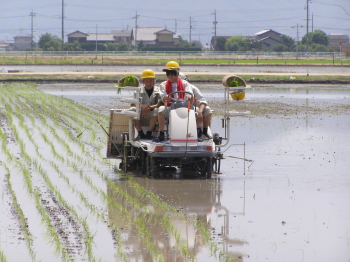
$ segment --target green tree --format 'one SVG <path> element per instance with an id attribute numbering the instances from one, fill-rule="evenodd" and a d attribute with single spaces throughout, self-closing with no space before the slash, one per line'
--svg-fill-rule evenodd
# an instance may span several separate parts
<path id="1" fill-rule="evenodd" d="M 321 30 L 316 30 L 313 32 L 309 33 L 309 45 L 313 44 L 313 43 L 318 44 L 325 45 L 323 46 L 328 46 L 330 41 L 328 35 L 327 37 L 326 33 Z M 302 39 L 302 44 L 306 44 L 307 42 L 307 35 L 304 35 Z"/>
<path id="2" fill-rule="evenodd" d="M 54 36 L 49 33 L 46 33 L 41 35 L 39 41 L 38 40 L 38 45 L 42 50 L 47 51 L 60 51 L 62 48 L 62 40 L 56 36 Z"/>
<path id="3" fill-rule="evenodd" d="M 288 47 L 288 51 L 294 51 L 295 43 L 294 39 L 292 37 L 285 35 L 281 35 L 280 40 Z"/>
<path id="4" fill-rule="evenodd" d="M 82 51 L 82 49 L 81 44 L 77 41 L 72 42 L 74 43 L 68 43 L 64 44 L 64 50 L 67 51 Z"/>
<path id="5" fill-rule="evenodd" d="M 126 43 L 117 43 L 117 51 L 129 51 L 131 49 L 130 44 Z"/>
<path id="6" fill-rule="evenodd" d="M 142 40 L 138 43 L 137 48 L 138 50 L 142 50 L 142 49 L 144 46 L 144 44 Z"/>
<path id="7" fill-rule="evenodd" d="M 244 41 L 244 47 L 246 51 L 253 50 L 251 51 L 261 50 L 262 46 L 262 42 L 260 41 L 258 41 L 254 39 L 249 38 L 245 38 Z"/>
<path id="8" fill-rule="evenodd" d="M 225 44 L 227 40 L 225 37 L 218 37 L 216 40 L 215 50 L 218 51 L 225 51 Z"/>
<path id="9" fill-rule="evenodd" d="M 278 45 L 274 45 L 272 48 L 273 51 L 278 52 L 283 52 L 288 51 L 288 47 L 286 45 L 282 44 L 276 44 Z"/>
<path id="10" fill-rule="evenodd" d="M 311 48 L 313 52 L 328 52 L 330 51 L 328 47 L 324 45 L 318 44 L 312 44 Z"/>
<path id="11" fill-rule="evenodd" d="M 195 44 L 194 43 L 190 43 L 186 40 L 182 39 L 183 38 L 179 35 L 178 37 L 180 42 L 180 47 L 188 48 L 193 47 L 195 47 Z"/>
<path id="12" fill-rule="evenodd" d="M 228 51 L 244 51 L 246 50 L 245 37 L 239 36 L 233 36 L 227 40 L 225 44 L 225 49 Z"/>

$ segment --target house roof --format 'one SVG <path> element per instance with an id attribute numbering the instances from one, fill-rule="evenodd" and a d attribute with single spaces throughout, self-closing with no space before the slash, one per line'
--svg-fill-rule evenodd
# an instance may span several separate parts
<path id="1" fill-rule="evenodd" d="M 349 40 L 349 36 L 347 35 L 342 34 L 339 34 L 335 35 L 328 35 L 328 36 L 331 40 L 333 39 L 337 39 L 341 40 L 339 39 Z"/>
<path id="2" fill-rule="evenodd" d="M 13 38 L 27 37 L 32 37 L 31 34 L 25 33 L 21 33 L 17 35 Z"/>
<path id="3" fill-rule="evenodd" d="M 255 36 L 260 35 L 271 31 L 272 32 L 282 35 L 282 34 L 279 33 L 271 29 L 266 29 L 264 30 L 263 30 L 254 34 L 257 35 Z"/>
<path id="4" fill-rule="evenodd" d="M 112 30 L 111 33 L 114 37 L 130 37 L 131 35 L 132 30 Z"/>
<path id="5" fill-rule="evenodd" d="M 161 30 L 153 33 L 156 34 L 173 34 L 174 36 L 175 33 L 166 29 L 163 29 Z"/>
<path id="6" fill-rule="evenodd" d="M 66 35 L 67 36 L 69 36 L 75 33 L 79 33 L 84 35 L 87 36 L 89 35 L 87 34 L 86 34 L 78 30 L 75 31 Z"/>
<path id="7" fill-rule="evenodd" d="M 264 42 L 264 40 L 270 39 L 281 44 L 286 45 L 285 43 L 270 36 L 266 36 L 268 37 L 265 37 L 261 39 L 257 40 L 263 42 Z"/>
<path id="8" fill-rule="evenodd" d="M 87 41 L 113 41 L 115 40 L 112 34 L 104 34 L 100 33 L 102 34 L 91 33 L 91 34 L 89 33 L 87 37 Z M 97 40 L 96 38 L 97 36 Z"/>
<path id="9" fill-rule="evenodd" d="M 137 41 L 152 41 L 156 39 L 155 33 L 165 28 L 161 27 L 138 27 L 137 30 Z M 135 34 L 136 30 L 135 26 L 132 30 L 132 38 L 135 39 Z"/>

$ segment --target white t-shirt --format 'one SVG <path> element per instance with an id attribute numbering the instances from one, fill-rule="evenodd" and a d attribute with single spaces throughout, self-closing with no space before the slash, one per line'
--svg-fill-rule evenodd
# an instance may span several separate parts
<path id="1" fill-rule="evenodd" d="M 177 83 L 172 83 L 172 92 L 176 92 L 177 90 Z M 178 93 L 174 94 L 174 99 L 178 99 L 178 94 L 176 94 Z"/>

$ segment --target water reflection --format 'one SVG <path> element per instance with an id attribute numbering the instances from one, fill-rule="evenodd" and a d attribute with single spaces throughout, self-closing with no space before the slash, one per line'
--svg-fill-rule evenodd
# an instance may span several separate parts
<path id="1" fill-rule="evenodd" d="M 171 224 L 179 231 L 179 243 L 185 244 L 192 256 L 200 261 L 220 261 L 219 257 L 211 256 L 209 247 L 206 243 L 205 238 L 198 228 L 201 224 L 205 225 L 205 230 L 211 234 L 211 239 L 227 256 L 229 253 L 229 246 L 235 245 L 236 246 L 247 244 L 246 241 L 238 239 L 231 239 L 229 235 L 230 225 L 230 216 L 244 216 L 245 212 L 244 188 L 245 184 L 241 183 L 242 188 L 239 190 L 243 198 L 238 198 L 231 204 L 237 208 L 233 210 L 222 205 L 221 201 L 222 191 L 222 180 L 218 178 L 210 180 L 196 180 L 188 179 L 184 180 L 164 179 L 150 179 L 135 177 L 133 181 L 157 195 L 161 201 L 181 212 L 186 215 L 182 218 L 181 216 L 169 216 Z M 120 212 L 115 206 L 109 204 L 109 218 L 117 223 L 118 227 L 123 228 L 122 245 L 133 251 L 129 253 L 130 258 L 135 261 L 152 261 L 151 254 L 146 245 L 138 235 L 136 225 L 130 224 L 126 219 L 121 219 Z M 149 229 L 151 232 L 153 241 L 166 259 L 165 261 L 183 261 L 181 256 L 178 252 L 178 245 L 174 236 L 165 231 L 163 227 L 158 225 L 152 225 L 150 222 Z M 131 215 L 133 221 L 142 216 L 149 218 L 154 214 L 162 215 L 163 210 L 153 204 L 147 199 L 143 199 L 143 205 L 148 208 L 140 209 L 135 209 L 135 206 L 129 203 L 125 198 L 118 194 L 109 185 L 108 190 L 108 196 L 112 198 L 126 209 Z M 136 191 L 128 181 L 115 181 L 116 186 L 121 187 L 133 197 L 138 197 Z M 240 257 L 239 253 L 231 253 L 230 257 Z"/>

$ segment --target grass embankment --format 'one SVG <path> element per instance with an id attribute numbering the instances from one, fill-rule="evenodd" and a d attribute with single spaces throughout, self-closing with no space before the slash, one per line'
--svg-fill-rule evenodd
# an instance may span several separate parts
<path id="1" fill-rule="evenodd" d="M 43 82 L 80 82 L 103 83 L 117 83 L 119 79 L 126 75 L 123 73 L 118 73 L 105 75 L 101 74 L 67 74 L 62 73 L 58 75 L 44 74 L 43 75 L 39 74 L 28 75 L 20 74 L 0 74 L 0 81 L 8 82 L 12 81 L 14 82 L 18 81 Z M 292 74 L 283 76 L 267 75 L 243 75 L 239 75 L 248 83 L 345 83 L 350 84 L 350 76 L 338 76 L 316 75 L 295 76 L 295 79 L 291 79 Z M 209 73 L 202 75 L 193 73 L 195 74 L 187 74 L 187 77 L 190 82 L 206 82 L 221 83 L 224 74 L 220 75 L 212 75 Z M 157 83 L 160 83 L 167 78 L 163 75 L 157 75 Z M 141 74 L 134 74 L 136 77 L 141 78 Z M 95 79 L 88 79 L 88 76 L 93 76 Z"/>
<path id="2" fill-rule="evenodd" d="M 146 65 L 163 66 L 170 60 L 176 60 L 182 65 L 236 65 L 281 65 L 350 65 L 350 59 L 333 60 L 333 59 L 326 60 L 320 59 L 260 59 L 257 57 L 250 59 L 235 59 L 234 57 L 230 59 L 192 59 L 181 58 L 180 56 L 163 54 L 162 58 L 157 59 L 153 58 L 125 58 L 118 56 L 106 56 L 100 55 L 96 57 L 92 56 L 28 56 L 0 57 L 0 64 L 3 65 Z"/>

